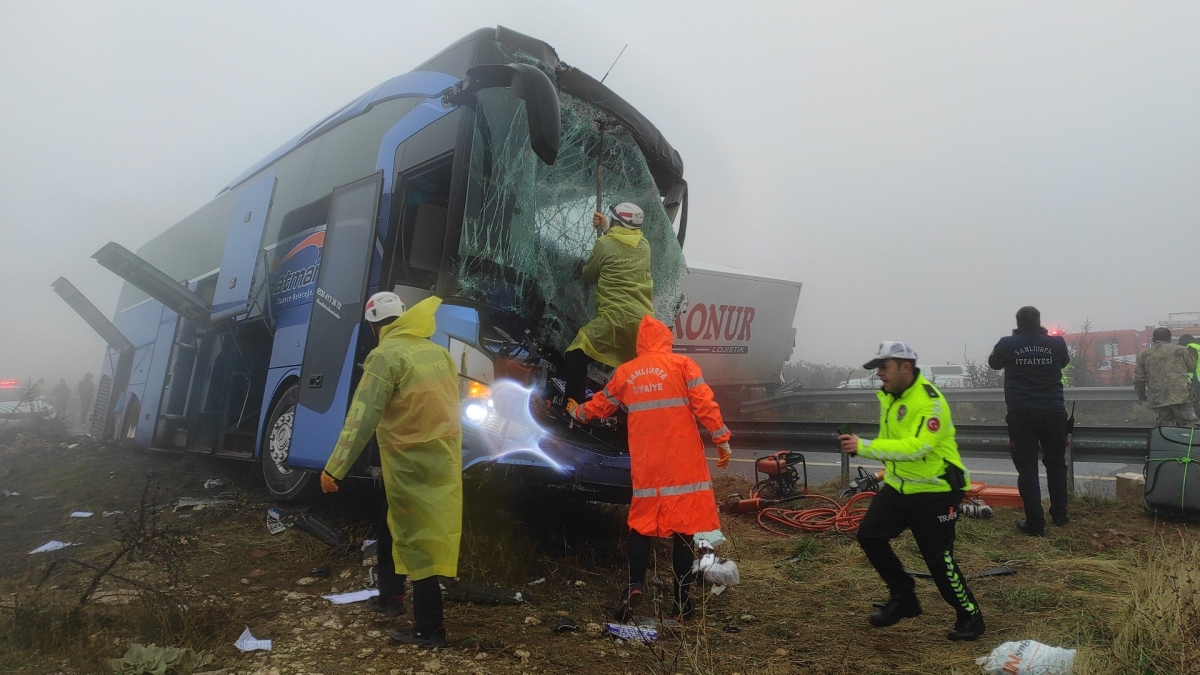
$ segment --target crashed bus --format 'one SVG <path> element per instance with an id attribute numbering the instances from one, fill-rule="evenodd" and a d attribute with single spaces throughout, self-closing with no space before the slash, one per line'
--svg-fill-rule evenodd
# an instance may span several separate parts
<path id="1" fill-rule="evenodd" d="M 655 313 L 670 325 L 688 306 L 680 285 L 688 272 L 681 248 L 687 232 L 687 188 L 680 156 L 651 122 L 600 82 L 561 61 L 548 44 L 501 27 L 475 31 L 409 73 L 387 81 L 290 140 L 229 184 L 214 199 L 134 252 L 111 242 L 92 257 L 126 281 L 111 321 L 63 277 L 53 287 L 108 343 L 91 425 L 95 437 L 125 439 L 138 446 L 190 451 L 260 462 L 267 489 L 280 501 L 311 494 L 336 441 L 373 338 L 363 322 L 364 299 L 379 290 L 393 290 L 409 305 L 433 294 L 443 299 L 432 340 L 449 350 L 458 364 L 462 390 L 464 476 L 506 485 L 557 488 L 594 500 L 624 500 L 630 493 L 629 463 L 622 426 L 581 430 L 554 413 L 562 399 L 565 347 L 596 310 L 578 274 L 596 239 L 590 217 L 600 203 L 634 202 L 646 213 L 642 231 L 652 247 Z M 368 447 L 351 475 L 378 476 L 378 451 Z M 749 339 L 751 314 L 742 309 L 729 335 Z M 596 371 L 592 388 L 606 378 Z"/>

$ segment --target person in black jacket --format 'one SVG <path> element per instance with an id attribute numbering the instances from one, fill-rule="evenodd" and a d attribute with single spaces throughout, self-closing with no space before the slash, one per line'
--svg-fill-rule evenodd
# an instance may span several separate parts
<path id="1" fill-rule="evenodd" d="M 1067 421 L 1062 382 L 1062 370 L 1070 360 L 1065 340 L 1060 336 L 1050 336 L 1040 324 L 1040 311 L 1027 305 L 1016 312 L 1017 327 L 1012 335 L 999 340 L 989 357 L 989 366 L 994 370 L 1004 369 L 1004 386 L 1011 455 L 1018 474 L 1018 489 L 1023 502 L 1026 518 L 1018 521 L 1017 528 L 1028 535 L 1041 536 L 1045 534 L 1045 515 L 1042 507 L 1038 466 L 1039 444 L 1046 472 L 1052 522 L 1058 527 L 1069 523 L 1067 506 L 1068 494 L 1066 461 Z"/>

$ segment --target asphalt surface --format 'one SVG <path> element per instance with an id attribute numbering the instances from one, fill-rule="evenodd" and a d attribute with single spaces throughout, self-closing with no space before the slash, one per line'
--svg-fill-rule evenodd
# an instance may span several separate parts
<path id="1" fill-rule="evenodd" d="M 1077 493 L 1090 493 L 1111 497 L 1115 497 L 1115 474 L 1128 472 L 1142 473 L 1142 464 L 1135 465 L 1112 463 L 1085 463 L 1077 462 L 1074 467 Z M 974 481 L 1001 486 L 1016 486 L 1017 474 L 1010 460 L 985 459 L 966 457 L 964 461 Z M 806 452 L 805 457 L 808 469 L 808 481 L 811 486 L 819 485 L 836 479 L 840 476 L 840 456 L 834 452 Z M 759 458 L 775 452 L 740 449 L 733 445 L 733 456 L 727 471 L 754 481 L 754 462 Z M 882 468 L 882 463 L 868 460 L 861 460 L 851 457 L 850 467 L 851 477 L 857 474 L 856 467 L 861 466 L 871 472 Z M 721 471 L 715 467 L 716 455 L 710 453 L 710 469 L 715 476 Z M 1040 474 L 1043 498 L 1048 498 L 1044 471 Z"/>

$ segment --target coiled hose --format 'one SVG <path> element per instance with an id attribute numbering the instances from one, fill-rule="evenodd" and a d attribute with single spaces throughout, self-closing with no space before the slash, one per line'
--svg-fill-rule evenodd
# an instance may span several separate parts
<path id="1" fill-rule="evenodd" d="M 773 507 L 764 509 L 758 513 L 757 520 L 761 527 L 770 532 L 785 536 L 792 535 L 797 531 L 809 533 L 818 533 L 832 530 L 842 533 L 851 533 L 856 532 L 867 510 L 867 506 L 855 506 L 858 502 L 874 496 L 875 492 L 861 492 L 842 505 L 832 498 L 817 494 L 810 494 L 805 498 L 822 500 L 832 505 L 801 509 L 788 509 Z"/>

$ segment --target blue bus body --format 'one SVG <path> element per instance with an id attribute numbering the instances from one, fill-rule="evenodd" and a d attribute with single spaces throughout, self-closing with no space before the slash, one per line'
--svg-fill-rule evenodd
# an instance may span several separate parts
<path id="1" fill-rule="evenodd" d="M 478 404 L 464 419 L 463 467 L 467 475 L 495 480 L 510 486 L 562 488 L 588 498 L 620 500 L 629 496 L 629 462 L 621 444 L 525 414 L 540 405 L 554 369 L 532 331 L 537 320 L 511 311 L 513 290 L 493 280 L 521 276 L 510 270 L 479 282 L 471 293 L 461 293 L 463 218 L 472 223 L 480 189 L 479 143 L 489 142 L 479 99 L 447 105 L 445 92 L 463 84 L 468 68 L 483 63 L 512 63 L 512 53 L 553 72 L 560 96 L 592 106 L 629 132 L 652 179 L 659 207 L 677 224 L 679 245 L 686 226 L 686 189 L 679 156 L 648 121 L 603 85 L 562 63 L 547 44 L 501 28 L 477 30 L 412 72 L 391 79 L 299 135 L 229 184 L 216 198 L 138 250 L 136 256 L 190 290 L 211 315 L 189 318 L 132 282 L 124 287 L 112 322 L 133 347 L 107 350 L 93 421 L 93 435 L 128 439 L 138 446 L 186 450 L 261 461 L 267 485 L 282 500 L 310 492 L 334 445 L 359 376 L 357 368 L 373 344 L 361 319 L 364 299 L 378 290 L 396 290 L 408 303 L 434 293 L 444 299 L 432 340 L 449 349 L 459 363 L 466 402 Z M 521 110 L 510 93 L 487 94 L 497 110 Z M 524 412 L 489 396 L 506 382 L 506 396 L 523 400 Z M 356 475 L 372 476 L 377 459 L 369 451 L 355 468 Z"/>

